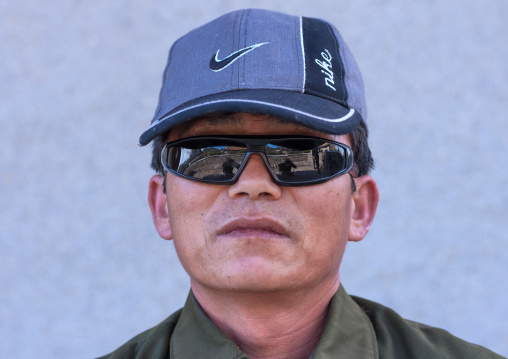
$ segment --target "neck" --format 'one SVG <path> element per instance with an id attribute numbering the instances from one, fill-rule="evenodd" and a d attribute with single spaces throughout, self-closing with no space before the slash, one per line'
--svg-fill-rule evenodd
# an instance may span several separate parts
<path id="1" fill-rule="evenodd" d="M 207 315 L 250 359 L 263 358 L 283 359 L 288 358 L 296 359 L 301 358 L 308 358 L 320 339 L 326 319 L 329 304 L 339 285 L 339 280 L 333 285 L 326 288 L 310 291 L 295 291 L 280 293 L 275 292 L 265 293 L 243 293 L 218 291 L 202 286 L 198 283 L 191 281 L 193 293 Z"/>

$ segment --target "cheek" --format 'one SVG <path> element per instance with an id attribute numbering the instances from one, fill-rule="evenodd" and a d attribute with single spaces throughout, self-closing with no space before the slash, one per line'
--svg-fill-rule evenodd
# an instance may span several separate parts
<path id="1" fill-rule="evenodd" d="M 174 243 L 178 250 L 182 251 L 197 250 L 205 245 L 206 239 L 204 238 L 203 231 L 208 210 L 212 207 L 221 191 L 221 187 L 203 184 L 179 178 L 175 176 L 172 176 L 167 178 L 167 197 L 169 214 Z"/>
<path id="2" fill-rule="evenodd" d="M 350 193 L 350 189 L 344 183 L 345 181 L 332 180 L 318 186 L 315 191 L 310 187 L 299 193 L 298 200 L 306 204 L 299 207 L 305 209 L 306 225 L 306 231 L 309 239 L 305 243 L 310 253 L 314 254 L 317 260 L 325 258 L 341 260 L 348 239 L 352 208 L 352 199 Z M 332 255 L 337 253 L 341 255 Z"/>

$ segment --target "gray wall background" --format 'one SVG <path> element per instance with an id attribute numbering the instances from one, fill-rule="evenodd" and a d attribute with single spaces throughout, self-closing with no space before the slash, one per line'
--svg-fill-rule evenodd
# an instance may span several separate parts
<path id="1" fill-rule="evenodd" d="M 508 2 L 504 0 L 392 0 L 250 1 L 90 0 L 0 1 L 0 330 L 2 358 L 88 358 L 107 353 L 141 331 L 156 324 L 183 304 L 189 288 L 187 274 L 180 268 L 172 243 L 161 240 L 154 231 L 146 200 L 150 150 L 136 146 L 139 134 L 147 127 L 155 108 L 163 69 L 170 44 L 187 31 L 230 10 L 245 7 L 263 7 L 301 15 L 325 18 L 335 24 L 341 31 L 359 62 L 366 84 L 372 149 L 377 160 L 375 175 L 382 195 L 376 220 L 366 240 L 348 247 L 341 275 L 347 291 L 393 307 L 404 317 L 447 329 L 458 336 L 508 356 L 508 242 L 508 172 L 507 168 L 508 134 Z"/>

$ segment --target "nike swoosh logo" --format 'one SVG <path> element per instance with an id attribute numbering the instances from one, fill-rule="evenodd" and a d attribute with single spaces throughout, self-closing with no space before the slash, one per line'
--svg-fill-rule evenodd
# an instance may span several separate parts
<path id="1" fill-rule="evenodd" d="M 265 42 L 263 43 L 255 44 L 239 50 L 232 53 L 223 59 L 219 59 L 218 57 L 220 49 L 216 51 L 218 52 L 210 59 L 210 68 L 215 72 L 220 71 L 230 65 L 235 61 L 249 52 L 269 42 Z"/>

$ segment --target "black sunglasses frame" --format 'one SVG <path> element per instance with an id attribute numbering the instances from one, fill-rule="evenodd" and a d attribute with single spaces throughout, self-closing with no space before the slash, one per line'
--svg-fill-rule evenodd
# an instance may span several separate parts
<path id="1" fill-rule="evenodd" d="M 350 174 L 352 178 L 358 177 L 358 169 L 354 161 L 354 157 L 352 149 L 348 146 L 342 143 L 327 139 L 317 137 L 305 136 L 280 135 L 260 136 L 245 136 L 239 135 L 235 136 L 223 135 L 217 136 L 198 136 L 190 137 L 170 142 L 165 145 L 161 153 L 161 162 L 165 170 L 183 178 L 199 182 L 211 184 L 226 185 L 231 185 L 236 183 L 246 165 L 251 154 L 259 154 L 263 160 L 268 171 L 274 183 L 280 186 L 291 187 L 309 186 L 310 185 L 319 184 L 346 173 Z M 305 181 L 292 182 L 280 180 L 272 169 L 266 154 L 265 149 L 268 144 L 277 144 L 277 141 L 296 140 L 302 140 L 300 139 L 323 141 L 323 143 L 331 143 L 345 150 L 347 156 L 346 160 L 347 164 L 346 168 L 330 176 L 313 180 Z M 171 147 L 182 147 L 178 146 L 189 142 L 213 140 L 222 140 L 227 141 L 228 144 L 235 143 L 246 148 L 246 153 L 236 173 L 231 179 L 223 180 L 209 180 L 187 176 L 172 169 L 168 165 L 168 154 Z"/>

